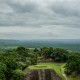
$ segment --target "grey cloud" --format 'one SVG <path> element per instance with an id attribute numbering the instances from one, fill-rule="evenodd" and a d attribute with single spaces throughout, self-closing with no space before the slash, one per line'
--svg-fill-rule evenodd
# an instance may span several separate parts
<path id="1" fill-rule="evenodd" d="M 28 3 L 24 4 L 19 3 L 21 4 L 14 2 L 13 1 L 13 0 L 12 1 L 10 0 L 6 3 L 10 6 L 12 7 L 10 8 L 12 8 L 14 12 L 20 13 L 33 12 L 36 10 L 37 10 L 37 5 L 31 2 L 26 2 Z"/>
<path id="2" fill-rule="evenodd" d="M 37 3 L 36 4 L 36 0 L 32 1 L 25 0 L 20 2 L 17 0 L 2 0 L 4 1 L 0 1 L 4 4 L 4 9 L 5 11 L 7 6 L 9 7 L 6 9 L 12 9 L 12 12 L 4 13 L 5 12 L 0 12 L 0 26 L 20 26 L 33 27 L 37 27 L 49 25 L 54 25 L 52 26 L 57 25 L 80 25 L 80 20 L 79 18 L 80 14 L 79 3 L 78 5 L 79 1 L 74 1 L 76 0 L 72 1 L 73 0 L 68 1 L 70 0 L 66 1 L 67 0 L 61 1 L 57 0 L 49 4 L 46 2 L 47 7 L 46 5 L 46 7 L 42 6 L 41 2 L 40 5 Z M 23 1 L 24 3 L 24 4 L 22 3 Z"/>
<path id="3" fill-rule="evenodd" d="M 68 17 L 73 16 L 80 17 L 80 3 L 79 5 L 80 1 L 78 0 L 79 1 L 73 0 L 64 0 L 62 1 L 57 1 L 49 5 L 50 9 L 55 13 L 61 15 Z"/>
<path id="4" fill-rule="evenodd" d="M 41 24 L 39 22 L 41 21 L 37 20 L 39 17 L 37 17 L 42 15 L 42 13 L 38 10 L 38 6 L 35 2 L 35 4 L 31 2 L 27 2 L 27 3 L 23 5 L 22 3 L 19 4 L 10 0 L 8 0 L 4 2 L 6 4 L 5 7 L 6 10 L 6 6 L 9 6 L 11 9 L 12 7 L 13 13 L 0 13 L 0 26 L 40 26 L 37 24 Z"/>

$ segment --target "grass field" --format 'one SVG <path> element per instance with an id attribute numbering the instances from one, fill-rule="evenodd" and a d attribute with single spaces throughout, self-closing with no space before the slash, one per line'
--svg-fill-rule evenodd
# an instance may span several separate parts
<path id="1" fill-rule="evenodd" d="M 65 63 L 61 63 L 49 62 L 45 62 L 43 63 L 39 63 L 36 65 L 27 67 L 30 69 L 54 69 L 59 76 L 63 79 L 65 78 L 63 77 L 64 71 L 64 67 Z M 80 77 L 79 76 L 75 78 L 74 78 L 71 76 L 67 76 L 67 80 L 80 80 Z"/>

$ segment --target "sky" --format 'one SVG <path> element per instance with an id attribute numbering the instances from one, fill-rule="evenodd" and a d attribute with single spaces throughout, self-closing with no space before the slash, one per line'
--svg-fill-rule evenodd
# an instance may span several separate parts
<path id="1" fill-rule="evenodd" d="M 24 39 L 22 40 L 31 39 L 80 39 L 80 0 L 0 0 L 0 39 Z"/>

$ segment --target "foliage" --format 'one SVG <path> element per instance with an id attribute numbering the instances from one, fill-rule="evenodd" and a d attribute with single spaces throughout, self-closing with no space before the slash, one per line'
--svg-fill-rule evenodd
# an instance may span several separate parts
<path id="1" fill-rule="evenodd" d="M 28 53 L 29 51 L 30 50 L 23 47 L 17 47 L 19 48 L 9 51 L 8 51 L 5 53 L 0 55 L 0 80 L 14 80 L 14 79 L 18 80 L 22 80 L 23 76 L 23 74 L 21 70 L 22 70 L 29 66 L 30 65 L 38 63 L 37 62 L 37 56 L 36 55 L 31 53 L 31 54 Z"/>
<path id="2" fill-rule="evenodd" d="M 69 52 L 67 50 L 59 48 L 55 48 L 57 49 L 54 49 L 52 54 L 51 55 L 51 56 L 55 61 L 60 62 L 66 62 L 68 60 L 68 56 Z"/>
<path id="3" fill-rule="evenodd" d="M 53 61 L 62 62 L 66 62 L 68 60 L 69 52 L 67 50 L 59 48 L 55 48 L 54 50 L 51 46 L 50 48 L 44 47 L 45 48 L 41 48 L 41 52 L 40 52 L 42 56 L 46 59 L 47 58 L 51 58 L 55 60 Z"/>
<path id="4" fill-rule="evenodd" d="M 79 73 L 80 71 L 80 56 L 75 55 L 71 55 L 69 58 L 69 59 L 66 64 L 65 69 L 65 70 L 67 74 L 71 74 L 71 73 L 75 72 Z"/>
<path id="5" fill-rule="evenodd" d="M 29 63 L 29 60 L 31 65 L 35 65 L 37 62 L 37 55 L 35 54 L 29 54 L 27 58 L 25 59 L 28 60 Z"/>
<path id="6" fill-rule="evenodd" d="M 0 62 L 0 80 L 5 80 L 5 76 L 6 66 L 4 63 Z"/>
<path id="7" fill-rule="evenodd" d="M 24 80 L 24 76 L 25 76 L 24 72 L 21 70 L 18 69 L 13 71 L 13 75 L 12 80 Z"/>
<path id="8" fill-rule="evenodd" d="M 40 51 L 36 48 L 32 51 L 34 52 L 38 52 Z"/>
<path id="9" fill-rule="evenodd" d="M 6 70 L 7 69 L 5 73 L 5 76 L 6 80 L 10 80 L 11 79 L 13 70 L 17 69 L 18 67 L 16 60 L 12 57 L 11 56 L 9 57 L 10 56 L 6 57 L 5 61 L 4 62 L 6 66 Z"/>
<path id="10" fill-rule="evenodd" d="M 21 70 L 25 69 L 28 65 L 24 62 L 19 61 L 18 63 L 17 61 L 18 66 Z"/>
<path id="11" fill-rule="evenodd" d="M 27 56 L 28 56 L 27 49 L 26 49 L 23 47 L 18 47 L 16 50 L 16 51 L 19 55 L 19 59 L 22 61 L 25 61 Z"/>
<path id="12" fill-rule="evenodd" d="M 43 47 L 42 49 L 41 47 L 41 53 L 40 51 L 42 57 L 43 56 L 46 60 L 46 58 L 50 58 L 52 53 L 53 53 L 53 48 L 52 47 L 48 48 L 47 47 Z"/>

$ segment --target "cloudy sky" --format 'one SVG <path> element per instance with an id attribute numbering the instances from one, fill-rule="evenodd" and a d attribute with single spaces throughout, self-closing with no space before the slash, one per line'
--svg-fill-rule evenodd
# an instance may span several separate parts
<path id="1" fill-rule="evenodd" d="M 0 39 L 80 39 L 80 0 L 0 0 Z"/>

